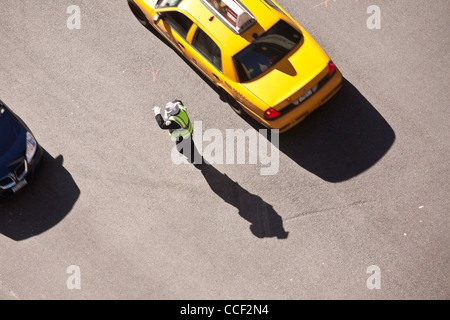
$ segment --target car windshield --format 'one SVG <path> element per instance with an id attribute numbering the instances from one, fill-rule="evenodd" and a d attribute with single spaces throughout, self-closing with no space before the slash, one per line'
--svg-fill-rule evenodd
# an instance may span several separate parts
<path id="1" fill-rule="evenodd" d="M 178 4 L 183 0 L 158 0 L 156 7 L 161 8 L 170 7 L 174 7 L 178 6 Z"/>
<path id="2" fill-rule="evenodd" d="M 240 52 L 236 54 L 233 58 L 240 82 L 246 82 L 258 76 L 268 70 L 279 61 L 285 57 L 291 50 L 295 48 L 302 38 L 302 34 L 283 20 L 279 20 L 275 25 Z"/>

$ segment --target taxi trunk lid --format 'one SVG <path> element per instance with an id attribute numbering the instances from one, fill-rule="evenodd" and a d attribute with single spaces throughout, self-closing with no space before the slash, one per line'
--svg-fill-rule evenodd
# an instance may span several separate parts
<path id="1" fill-rule="evenodd" d="M 320 73 L 327 67 L 329 61 L 328 57 L 323 55 L 308 38 L 304 37 L 304 41 L 301 45 L 294 53 L 283 59 L 273 66 L 271 70 L 252 81 L 243 84 L 244 87 L 263 101 L 269 106 L 278 110 L 282 108 L 290 102 L 286 100 L 292 97 L 297 98 L 301 95 L 300 90 L 306 86 Z"/>

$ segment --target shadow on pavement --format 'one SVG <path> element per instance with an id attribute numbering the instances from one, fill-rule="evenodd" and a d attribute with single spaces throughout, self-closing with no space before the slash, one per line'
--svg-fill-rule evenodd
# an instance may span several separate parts
<path id="1" fill-rule="evenodd" d="M 236 182 L 230 179 L 227 175 L 220 172 L 213 166 L 203 160 L 202 164 L 195 164 L 196 168 L 200 170 L 211 189 L 226 202 L 238 209 L 239 215 L 250 223 L 250 230 L 257 238 L 276 237 L 279 239 L 286 239 L 289 233 L 284 230 L 282 219 L 270 204 L 266 203 L 262 198 L 249 192 L 243 188 Z"/>
<path id="2" fill-rule="evenodd" d="M 371 104 L 349 81 L 344 78 L 342 89 L 329 101 L 314 112 L 292 129 L 280 134 L 278 149 L 304 169 L 329 182 L 336 183 L 348 180 L 362 173 L 378 162 L 390 149 L 396 138 L 394 131 L 386 121 Z M 247 122 L 256 130 L 267 129 L 253 119 L 246 118 Z M 271 140 L 270 130 L 267 139 Z"/>
<path id="3" fill-rule="evenodd" d="M 280 135 L 280 150 L 303 168 L 316 175 L 326 181 L 334 183 L 348 180 L 364 172 L 380 160 L 392 146 L 396 138 L 393 129 L 371 104 L 351 83 L 344 79 L 341 91 L 326 104 L 318 109 L 296 127 Z"/>
<path id="4" fill-rule="evenodd" d="M 60 222 L 72 209 L 80 195 L 80 191 L 69 172 L 63 166 L 63 158 L 61 155 L 55 158 L 50 155 L 44 149 L 43 161 L 29 185 L 13 197 L 0 201 L 0 233 L 16 241 L 21 241 L 40 234 L 50 229 Z"/>

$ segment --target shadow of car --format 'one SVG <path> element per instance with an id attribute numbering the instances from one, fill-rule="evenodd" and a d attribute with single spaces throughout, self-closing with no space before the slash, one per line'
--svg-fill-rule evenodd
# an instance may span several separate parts
<path id="1" fill-rule="evenodd" d="M 366 171 L 382 159 L 393 145 L 396 139 L 396 135 L 392 127 L 366 98 L 348 80 L 344 79 L 344 85 L 340 92 L 325 106 L 317 110 L 302 125 L 287 133 L 285 137 L 280 141 L 280 150 L 305 169 L 328 182 L 335 183 L 346 181 L 355 177 Z"/>
<path id="2" fill-rule="evenodd" d="M 281 134 L 278 147 L 280 151 L 304 169 L 324 180 L 333 183 L 338 183 L 349 180 L 361 174 L 370 168 L 383 158 L 395 143 L 396 135 L 392 127 L 375 108 L 359 91 L 351 82 L 344 78 L 342 90 L 322 107 L 315 111 L 299 125 L 291 130 Z M 266 128 L 252 119 L 246 120 L 256 131 Z M 271 142 L 271 134 L 269 130 L 268 138 Z"/>
<path id="3" fill-rule="evenodd" d="M 16 241 L 21 241 L 41 234 L 52 228 L 63 220 L 72 209 L 80 195 L 80 191 L 72 176 L 63 166 L 63 157 L 61 154 L 54 159 L 43 147 L 43 160 L 38 173 L 31 184 L 16 196 L 0 200 L 0 233 L 9 238 Z"/>

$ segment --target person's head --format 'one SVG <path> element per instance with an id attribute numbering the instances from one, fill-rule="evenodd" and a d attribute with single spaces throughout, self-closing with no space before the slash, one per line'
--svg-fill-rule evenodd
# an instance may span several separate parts
<path id="1" fill-rule="evenodd" d="M 175 115 L 179 113 L 180 107 L 182 105 L 181 101 L 177 100 L 173 100 L 175 101 L 168 102 L 166 105 L 165 110 L 167 116 Z"/>

